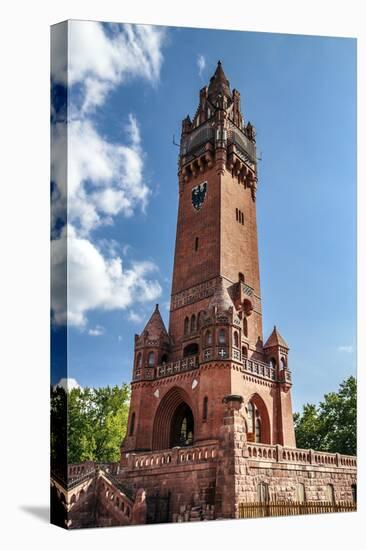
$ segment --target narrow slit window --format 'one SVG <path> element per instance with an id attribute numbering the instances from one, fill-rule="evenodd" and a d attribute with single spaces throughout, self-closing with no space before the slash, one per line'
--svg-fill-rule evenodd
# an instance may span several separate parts
<path id="1" fill-rule="evenodd" d="M 203 402 L 203 421 L 206 422 L 208 417 L 208 398 L 209 397 L 205 396 Z"/>
<path id="2" fill-rule="evenodd" d="M 131 418 L 130 425 L 130 429 L 129 434 L 131 437 L 134 433 L 135 419 L 135 414 L 133 411 Z"/>
<path id="3" fill-rule="evenodd" d="M 248 337 L 248 322 L 246 317 L 245 316 L 243 323 L 243 328 L 244 336 L 247 337 Z"/>
<path id="4" fill-rule="evenodd" d="M 199 243 L 199 239 L 197 236 L 195 239 L 195 251 L 198 251 Z"/>

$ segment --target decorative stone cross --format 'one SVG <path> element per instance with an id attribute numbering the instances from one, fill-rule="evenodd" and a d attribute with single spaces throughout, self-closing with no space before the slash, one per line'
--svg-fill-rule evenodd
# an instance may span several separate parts
<path id="1" fill-rule="evenodd" d="M 209 359 L 210 357 L 210 350 L 206 350 L 204 353 L 204 355 L 205 359 Z"/>
<path id="2" fill-rule="evenodd" d="M 222 358 L 226 356 L 226 351 L 224 349 L 220 349 L 219 354 L 221 358 Z"/>

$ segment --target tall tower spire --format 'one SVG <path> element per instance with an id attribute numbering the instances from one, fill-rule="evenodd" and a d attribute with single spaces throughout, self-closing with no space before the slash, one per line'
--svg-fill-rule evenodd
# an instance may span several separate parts
<path id="1" fill-rule="evenodd" d="M 179 200 L 169 325 L 167 332 L 157 309 L 142 333 L 135 338 L 135 360 L 128 433 L 124 445 L 124 450 L 156 450 L 220 438 L 219 428 L 223 417 L 222 400 L 229 395 L 241 396 L 247 411 L 248 439 L 262 443 L 295 446 L 291 401 L 291 377 L 288 368 L 288 347 L 276 329 L 263 347 L 262 318 L 256 214 L 257 168 L 255 130 L 249 122 L 245 123 L 238 90 L 231 89 L 220 60 L 209 83 L 200 90 L 198 106 L 192 118 L 188 116 L 183 120 L 178 166 Z"/>
<path id="2" fill-rule="evenodd" d="M 211 102 L 215 104 L 219 96 L 226 97 L 231 101 L 231 95 L 229 82 L 226 77 L 220 60 L 219 60 L 214 74 L 211 78 L 208 88 L 208 97 Z"/>
<path id="3" fill-rule="evenodd" d="M 170 332 L 179 334 L 180 315 L 185 307 L 189 316 L 193 307 L 207 308 L 207 299 L 214 291 L 218 278 L 222 278 L 225 287 L 234 301 L 237 311 L 245 321 L 250 354 L 258 352 L 258 343 L 263 341 L 262 331 L 255 199 L 257 184 L 255 133 L 252 125 L 245 125 L 240 104 L 240 93 L 236 90 L 231 90 L 220 60 L 209 84 L 200 90 L 198 107 L 192 121 L 187 118 L 183 120 L 179 164 L 179 205 L 171 305 Z M 186 293 L 190 293 L 190 302 L 186 303 Z"/>

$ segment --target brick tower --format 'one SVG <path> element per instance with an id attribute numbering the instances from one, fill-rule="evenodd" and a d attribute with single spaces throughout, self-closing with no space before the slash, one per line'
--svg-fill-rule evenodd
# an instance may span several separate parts
<path id="1" fill-rule="evenodd" d="M 231 91 L 220 61 L 208 85 L 200 90 L 198 107 L 192 121 L 189 116 L 183 119 L 179 161 L 179 201 L 169 331 L 165 327 L 157 306 L 142 333 L 135 336 L 135 352 L 128 432 L 122 446 L 122 455 L 187 446 L 219 439 L 225 407 L 225 396 L 233 395 L 242 397 L 247 441 L 295 447 L 291 400 L 291 378 L 288 366 L 288 346 L 276 328 L 263 346 L 262 321 L 256 215 L 257 172 L 255 130 L 251 123 L 245 121 L 241 111 L 240 93 L 236 90 Z"/>

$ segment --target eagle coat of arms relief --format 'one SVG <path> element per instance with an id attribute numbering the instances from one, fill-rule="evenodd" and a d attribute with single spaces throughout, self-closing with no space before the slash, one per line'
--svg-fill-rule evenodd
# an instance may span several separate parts
<path id="1" fill-rule="evenodd" d="M 207 192 L 207 182 L 204 182 L 192 188 L 192 204 L 194 208 L 198 211 L 201 208 L 206 196 Z"/>

